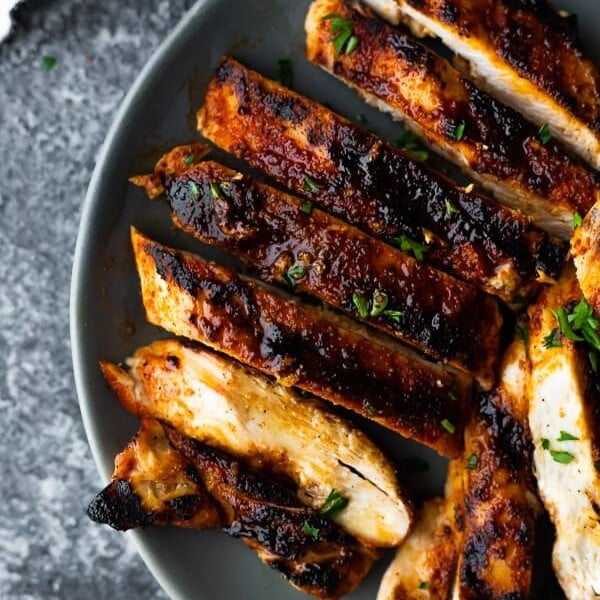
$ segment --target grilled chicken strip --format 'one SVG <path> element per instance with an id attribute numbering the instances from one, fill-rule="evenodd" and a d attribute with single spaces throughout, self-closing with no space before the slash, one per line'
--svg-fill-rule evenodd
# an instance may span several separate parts
<path id="1" fill-rule="evenodd" d="M 308 508 L 301 503 L 291 488 L 236 460 L 224 453 L 183 435 L 173 428 L 166 427 L 168 439 L 192 465 L 195 472 L 219 505 L 224 516 L 225 531 L 234 537 L 239 537 L 256 552 L 264 563 L 277 570 L 295 587 L 317 598 L 338 599 L 350 592 L 360 584 L 378 556 L 377 552 L 364 547 L 318 510 Z"/>
<path id="2" fill-rule="evenodd" d="M 398 545 L 406 536 L 412 520 L 412 507 L 401 495 L 393 467 L 370 440 L 351 424 L 328 412 L 315 400 L 301 397 L 296 393 L 239 364 L 199 347 L 192 347 L 175 340 L 164 340 L 139 349 L 128 361 L 129 373 L 111 363 L 101 364 L 105 377 L 127 410 L 140 418 L 160 419 L 186 435 L 230 454 L 236 458 L 291 478 L 298 487 L 298 496 L 303 503 L 313 508 L 320 508 L 333 488 L 348 500 L 347 507 L 333 518 L 339 525 L 366 545 L 386 547 Z"/>
<path id="3" fill-rule="evenodd" d="M 124 530 L 152 525 L 173 525 L 179 527 L 202 529 L 215 528 L 221 526 L 221 517 L 212 499 L 203 485 L 196 483 L 190 475 L 186 462 L 178 452 L 174 450 L 167 439 L 162 425 L 156 421 L 148 419 L 142 421 L 139 431 L 133 439 L 115 459 L 115 469 L 110 483 L 89 503 L 88 516 L 94 521 L 106 524 L 118 530 Z"/>
<path id="4" fill-rule="evenodd" d="M 592 208 L 584 219 L 580 227 L 576 229 L 571 242 L 571 251 L 576 266 L 577 278 L 584 296 L 599 316 L 600 314 L 600 200 Z"/>
<path id="5" fill-rule="evenodd" d="M 134 231 L 132 239 L 147 317 L 150 322 L 176 334 L 204 343 L 276 378 L 285 385 L 294 385 L 329 401 L 343 406 L 394 431 L 432 447 L 442 454 L 454 456 L 461 451 L 461 436 L 469 410 L 472 382 L 469 377 L 423 360 L 390 339 L 366 331 L 351 321 L 322 310 L 295 302 L 292 298 L 247 279 L 242 279 L 231 271 L 186 253 L 175 251 L 143 237 Z"/>
<path id="6" fill-rule="evenodd" d="M 523 216 L 488 199 L 458 188 L 449 180 L 408 157 L 400 150 L 382 142 L 331 111 L 253 72 L 230 58 L 224 58 L 209 85 L 205 102 L 198 115 L 198 125 L 203 135 L 222 148 L 247 161 L 308 200 L 370 234 L 397 245 L 423 259 L 508 301 L 531 292 L 537 275 L 542 273 L 552 278 L 560 271 L 565 249 L 550 241 Z"/>
<path id="7" fill-rule="evenodd" d="M 488 189 L 501 201 L 531 217 L 535 224 L 553 234 L 568 240 L 573 230 L 573 213 L 585 214 L 600 196 L 598 176 L 594 171 L 568 156 L 561 145 L 552 140 L 544 143 L 538 131 L 539 127 L 528 122 L 517 112 L 501 104 L 475 86 L 448 63 L 402 30 L 386 24 L 342 0 L 315 0 L 306 17 L 307 55 L 310 60 L 354 88 L 369 103 L 403 121 L 431 147 L 456 164 L 468 175 Z M 336 52 L 335 41 L 338 31 L 332 31 L 333 22 L 326 18 L 331 13 L 347 19 L 359 43 L 352 53 Z"/>
<path id="8" fill-rule="evenodd" d="M 600 169 L 600 73 L 579 40 L 576 16 L 558 12 L 545 0 L 487 0 L 476 2 L 469 0 L 364 0 L 367 4 L 393 23 L 404 22 L 418 36 L 435 36 L 460 57 L 459 67 L 473 77 L 478 85 L 540 125 L 549 123 L 551 134 L 589 162 L 595 169 Z"/>
<path id="9" fill-rule="evenodd" d="M 496 301 L 473 287 L 425 264 L 318 209 L 313 209 L 301 200 L 213 162 L 205 162 L 191 167 L 181 164 L 181 169 L 165 178 L 164 185 L 175 224 L 204 243 L 223 248 L 240 256 L 267 282 L 277 282 L 313 296 L 415 347 L 419 350 L 474 375 L 484 387 L 490 387 L 494 380 L 502 318 Z M 181 150 L 174 149 L 178 158 Z"/>
<path id="10" fill-rule="evenodd" d="M 144 419 L 136 438 L 116 457 L 116 468 L 113 480 L 90 504 L 88 514 L 93 520 L 121 529 L 157 524 L 200 529 L 222 527 L 229 535 L 240 538 L 255 551 L 263 562 L 281 572 L 292 585 L 317 598 L 329 599 L 339 598 L 356 587 L 368 571 L 377 555 L 373 550 L 366 549 L 319 512 L 302 505 L 291 488 L 266 474 L 250 468 L 225 454 L 184 436 L 171 428 L 151 419 Z"/>
<path id="11" fill-rule="evenodd" d="M 479 409 L 465 429 L 465 460 L 462 466 L 464 494 L 464 532 L 460 543 L 455 597 L 465 600 L 499 600 L 505 598 L 529 598 L 531 594 L 531 583 L 534 554 L 535 528 L 540 509 L 531 472 L 532 446 L 527 421 L 527 391 L 528 361 L 524 343 L 517 339 L 509 348 L 503 360 L 500 383 L 493 392 L 481 394 Z"/>
<path id="12" fill-rule="evenodd" d="M 556 539 L 553 551 L 553 566 L 560 584 L 570 600 L 585 600 L 600 597 L 600 473 L 598 469 L 600 454 L 598 443 L 600 408 L 598 373 L 594 374 L 588 358 L 588 348 L 556 333 L 557 321 L 553 311 L 576 304 L 581 300 L 582 294 L 572 270 L 568 270 L 558 284 L 544 291 L 536 304 L 529 308 L 531 324 L 529 351 L 531 364 L 529 421 L 534 443 L 534 461 L 540 495 L 556 529 Z"/>
<path id="13" fill-rule="evenodd" d="M 463 523 L 462 472 L 464 467 L 462 460 L 453 460 L 449 465 L 444 499 L 436 498 L 425 503 L 420 514 L 419 519 L 410 535 L 397 551 L 380 584 L 377 600 L 449 600 L 454 586 L 458 555 L 458 548 L 462 534 Z"/>

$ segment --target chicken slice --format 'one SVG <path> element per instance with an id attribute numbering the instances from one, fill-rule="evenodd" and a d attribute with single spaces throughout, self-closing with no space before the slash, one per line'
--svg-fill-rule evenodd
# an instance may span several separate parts
<path id="1" fill-rule="evenodd" d="M 573 256 L 576 268 L 577 276 L 583 295 L 596 312 L 600 316 L 600 200 L 592 208 L 583 220 L 581 225 L 576 229 L 571 242 L 571 252 Z"/>
<path id="2" fill-rule="evenodd" d="M 600 397 L 597 374 L 593 373 L 585 346 L 560 335 L 554 311 L 577 304 L 583 297 L 572 269 L 568 269 L 557 285 L 544 291 L 536 304 L 529 308 L 531 324 L 529 351 L 531 364 L 529 421 L 534 443 L 534 462 L 540 495 L 556 529 L 556 539 L 553 551 L 553 565 L 562 588 L 570 600 L 587 600 L 600 596 L 600 494 L 598 430 L 600 411 Z"/>
<path id="3" fill-rule="evenodd" d="M 164 340 L 139 349 L 128 361 L 129 373 L 110 363 L 102 363 L 103 373 L 127 410 L 139 417 L 161 419 L 188 436 L 230 453 L 235 457 L 288 476 L 297 484 L 300 500 L 313 508 L 320 508 L 333 488 L 348 500 L 348 505 L 334 520 L 367 546 L 397 546 L 406 536 L 412 522 L 412 509 L 400 491 L 393 467 L 369 439 L 349 423 L 329 413 L 317 401 L 301 397 L 294 391 L 279 385 L 261 375 L 210 351 L 173 340 Z"/>

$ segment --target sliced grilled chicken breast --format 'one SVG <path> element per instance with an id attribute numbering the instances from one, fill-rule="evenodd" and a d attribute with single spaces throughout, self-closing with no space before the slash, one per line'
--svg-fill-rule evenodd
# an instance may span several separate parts
<path id="1" fill-rule="evenodd" d="M 222 148 L 247 161 L 304 198 L 372 235 L 394 244 L 422 259 L 508 301 L 530 293 L 540 273 L 553 277 L 559 273 L 565 249 L 551 241 L 524 216 L 491 200 L 457 187 L 449 180 L 327 109 L 246 68 L 230 58 L 224 58 L 209 85 L 204 104 L 198 114 L 198 125 L 203 135 Z"/>
<path id="2" fill-rule="evenodd" d="M 388 338 L 366 331 L 352 321 L 322 310 L 295 302 L 292 298 L 247 279 L 242 279 L 233 272 L 189 254 L 176 251 L 145 238 L 133 231 L 132 238 L 146 314 L 149 321 L 173 333 L 204 343 L 276 378 L 285 385 L 292 385 L 349 409 L 405 436 L 421 442 L 446 455 L 455 456 L 461 451 L 464 422 L 469 414 L 472 380 L 459 372 L 452 372 L 422 359 Z"/>
<path id="3" fill-rule="evenodd" d="M 579 40 L 575 16 L 557 12 L 546 0 L 487 0 L 479 2 L 468 0 L 365 0 L 366 4 L 394 23 L 405 22 L 417 36 L 436 36 L 462 59 L 457 65 L 470 74 L 480 87 L 487 90 L 502 102 L 513 107 L 537 124 L 549 124 L 550 133 L 596 168 L 600 170 L 600 74 Z"/>
<path id="4" fill-rule="evenodd" d="M 457 165 L 468 175 L 490 191 L 501 201 L 531 217 L 535 224 L 553 234 L 568 240 L 573 230 L 573 213 L 585 214 L 600 196 L 598 176 L 593 170 L 568 156 L 562 146 L 552 140 L 541 139 L 538 125 L 531 124 L 515 111 L 501 104 L 477 88 L 446 61 L 418 42 L 402 29 L 388 25 L 342 0 L 315 0 L 306 17 L 307 55 L 310 60 L 354 88 L 369 103 L 403 121 L 432 148 Z M 332 13 L 348 20 L 359 43 L 352 53 L 336 52 L 335 41 L 338 32 L 332 32 L 332 21 L 326 17 Z"/>
<path id="5" fill-rule="evenodd" d="M 556 538 L 553 550 L 553 565 L 559 581 L 568 598 L 572 600 L 586 600 L 600 597 L 600 481 L 598 468 L 600 456 L 598 442 L 600 403 L 597 374 L 595 382 L 588 360 L 588 350 L 563 336 L 551 333 L 559 326 L 553 311 L 580 302 L 582 295 L 573 272 L 569 269 L 559 283 L 542 293 L 537 303 L 529 309 L 531 324 L 529 351 L 531 364 L 529 421 L 535 447 L 534 454 L 535 469 L 540 495 L 556 529 Z"/>
<path id="6" fill-rule="evenodd" d="M 221 527 L 221 517 L 214 502 L 202 483 L 195 482 L 187 473 L 187 462 L 170 444 L 160 423 L 151 419 L 144 419 L 135 437 L 115 459 L 115 469 L 110 483 L 88 505 L 88 515 L 92 520 L 109 525 L 115 529 L 122 530 L 153 525 L 165 525 L 201 529 Z"/>
<path id="7" fill-rule="evenodd" d="M 531 584 L 534 557 L 535 529 L 540 508 L 531 471 L 532 447 L 527 421 L 527 392 L 528 362 L 524 343 L 518 339 L 509 348 L 503 360 L 500 383 L 493 392 L 480 394 L 480 406 L 465 429 L 465 459 L 462 465 L 464 496 L 464 532 L 460 543 L 455 597 L 465 600 L 499 600 L 503 598 L 530 598 Z"/>
<path id="8" fill-rule="evenodd" d="M 462 475 L 463 467 L 462 460 L 454 460 L 449 464 L 446 484 L 445 499 L 435 498 L 424 504 L 415 527 L 409 536 L 396 552 L 395 557 L 386 571 L 379 588 L 377 600 L 448 600 L 453 592 L 458 556 L 458 548 L 462 534 L 463 520 Z"/>
<path id="9" fill-rule="evenodd" d="M 307 207 L 303 201 L 211 161 L 188 167 L 165 178 L 164 184 L 175 224 L 204 243 L 223 248 L 243 258 L 264 281 L 293 287 L 295 291 L 306 293 L 415 347 L 422 352 L 472 374 L 487 388 L 492 384 L 499 355 L 499 335 L 503 320 L 497 302 L 471 285 L 456 279 L 374 238 L 320 210 Z"/>
<path id="10" fill-rule="evenodd" d="M 101 363 L 103 373 L 125 408 L 138 417 L 159 419 L 176 428 L 185 435 L 224 451 L 239 459 L 291 478 L 297 484 L 300 501 L 313 508 L 321 508 L 332 489 L 348 499 L 347 507 L 333 518 L 338 524 L 368 546 L 397 546 L 407 534 L 412 520 L 412 509 L 400 492 L 393 467 L 371 441 L 351 424 L 328 412 L 316 401 L 303 397 L 232 361 L 204 349 L 187 346 L 177 340 L 164 340 L 139 349 L 128 361 L 129 373 L 110 363 Z"/>
<path id="11" fill-rule="evenodd" d="M 600 314 L 600 202 L 597 202 L 584 219 L 580 227 L 576 229 L 571 242 L 571 251 L 576 267 L 577 278 L 584 296 L 599 316 Z"/>

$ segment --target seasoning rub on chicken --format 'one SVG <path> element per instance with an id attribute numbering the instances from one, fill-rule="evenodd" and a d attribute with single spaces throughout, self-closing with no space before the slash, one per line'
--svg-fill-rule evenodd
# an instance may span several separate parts
<path id="1" fill-rule="evenodd" d="M 334 517 L 335 522 L 366 545 L 377 547 L 396 546 L 406 537 L 412 521 L 412 508 L 400 491 L 393 467 L 369 438 L 348 422 L 328 412 L 316 400 L 304 397 L 231 360 L 199 347 L 187 345 L 175 340 L 165 340 L 140 348 L 127 360 L 128 372 L 111 363 L 101 363 L 103 374 L 126 409 L 139 418 L 159 419 L 189 437 L 230 454 L 237 459 L 291 478 L 297 487 L 300 500 L 311 508 L 321 508 L 333 488 L 348 501 L 346 508 Z"/>
<path id="2" fill-rule="evenodd" d="M 204 104 L 198 114 L 198 126 L 203 135 L 220 147 L 247 161 L 307 200 L 376 237 L 380 238 L 425 261 L 508 301 L 529 295 L 536 287 L 538 276 L 556 277 L 560 270 L 565 250 L 532 225 L 528 218 L 491 200 L 458 187 L 447 178 L 435 172 L 317 103 L 295 93 L 226 57 L 219 65 L 209 85 Z"/>
<path id="3" fill-rule="evenodd" d="M 367 331 L 354 322 L 329 312 L 295 301 L 288 295 L 266 287 L 253 280 L 243 279 L 231 271 L 192 255 L 165 247 L 133 231 L 132 239 L 146 314 L 149 321 L 177 335 L 201 342 L 277 379 L 285 385 L 292 385 L 353 411 L 405 436 L 427 445 L 444 455 L 455 456 L 461 451 L 464 423 L 469 411 L 472 381 L 469 376 L 426 361 L 389 338 Z"/>
<path id="4" fill-rule="evenodd" d="M 573 270 L 568 269 L 557 285 L 544 291 L 536 304 L 529 308 L 531 324 L 529 350 L 531 365 L 529 422 L 535 448 L 534 453 L 535 470 L 540 495 L 556 529 L 556 538 L 553 550 L 553 566 L 560 584 L 570 600 L 590 600 L 600 596 L 600 450 L 598 437 L 600 421 L 600 381 L 598 375 L 600 341 L 595 350 L 584 338 L 594 339 L 591 331 L 598 332 L 600 324 L 582 298 Z"/>
<path id="5" fill-rule="evenodd" d="M 333 600 L 346 595 L 361 582 L 377 556 L 377 552 L 363 547 L 331 521 L 328 515 L 343 509 L 342 503 L 328 504 L 317 510 L 308 508 L 300 502 L 292 488 L 263 471 L 254 469 L 224 453 L 183 435 L 172 428 L 152 419 L 144 419 L 138 433 L 125 450 L 116 457 L 116 467 L 112 482 L 91 501 L 88 513 L 93 520 L 119 528 L 143 527 L 156 523 L 200 529 L 222 527 L 229 535 L 238 538 L 255 551 L 263 562 L 278 571 L 295 587 L 317 598 Z"/>
<path id="6" fill-rule="evenodd" d="M 555 9 L 547 0 L 490 0 L 474 2 L 470 0 L 364 0 L 367 4 L 393 23 L 404 22 L 418 36 L 436 36 L 461 59 L 457 65 L 471 75 L 479 86 L 493 94 L 502 102 L 513 107 L 539 126 L 542 135 L 556 137 L 596 168 L 600 170 L 600 74 L 580 41 L 575 16 Z"/>
<path id="7" fill-rule="evenodd" d="M 343 0 L 316 0 L 311 5 L 305 22 L 308 59 L 354 88 L 369 103 L 403 121 L 432 148 L 459 166 L 468 175 L 493 193 L 499 200 L 529 216 L 536 225 L 567 240 L 573 231 L 573 213 L 585 214 L 600 196 L 598 175 L 590 168 L 570 157 L 561 145 L 539 133 L 539 126 L 527 121 L 516 111 L 500 103 L 474 85 L 445 60 L 423 45 L 403 29 L 391 26 L 374 17 L 357 3 L 352 4 Z M 338 52 L 336 45 L 339 33 L 335 26 L 343 20 L 358 41 L 352 52 Z"/>
<path id="8" fill-rule="evenodd" d="M 472 374 L 487 389 L 493 383 L 499 355 L 499 335 L 502 319 L 497 302 L 471 285 L 456 279 L 372 237 L 299 199 L 211 161 L 188 166 L 183 162 L 164 177 L 164 186 L 175 224 L 204 243 L 223 248 L 243 258 L 264 281 L 291 287 L 297 292 L 306 293 L 415 347 L 422 352 Z M 173 165 L 176 161 L 164 158 L 159 161 Z M 175 148 L 174 152 L 179 158 L 181 151 Z"/>

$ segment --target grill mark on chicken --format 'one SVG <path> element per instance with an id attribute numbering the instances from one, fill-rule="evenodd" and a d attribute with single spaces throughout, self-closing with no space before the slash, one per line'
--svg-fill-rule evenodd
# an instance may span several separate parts
<path id="1" fill-rule="evenodd" d="M 397 118 L 408 121 L 408 125 L 430 145 L 495 194 L 498 199 L 530 216 L 539 226 L 568 239 L 572 231 L 572 214 L 577 211 L 584 215 L 598 197 L 599 181 L 595 172 L 568 156 L 560 145 L 553 140 L 542 145 L 537 126 L 528 122 L 519 114 L 478 89 L 447 62 L 416 41 L 411 35 L 351 8 L 361 7 L 339 0 L 318 0 L 313 2 L 306 19 L 307 55 L 310 60 L 357 90 L 366 101 Z M 337 54 L 331 41 L 330 22 L 322 18 L 331 12 L 352 20 L 353 34 L 361 41 L 354 52 Z M 531 280 L 535 279 L 537 266 L 531 263 L 537 247 L 552 244 L 541 231 L 532 226 L 526 236 L 532 252 L 526 265 Z M 460 140 L 455 139 L 455 130 L 459 123 L 464 123 L 464 134 Z"/>
<path id="2" fill-rule="evenodd" d="M 266 288 L 251 280 L 243 280 L 231 271 L 189 254 L 173 250 L 133 232 L 132 240 L 142 287 L 142 296 L 149 321 L 172 332 L 206 344 L 270 375 L 287 385 L 293 385 L 353 411 L 403 435 L 419 441 L 446 455 L 455 455 L 461 448 L 460 436 L 468 410 L 471 388 L 469 377 L 427 362 L 392 342 L 367 333 L 352 322 L 325 311 L 299 304 L 287 296 Z M 457 429 L 451 434 L 441 424 L 447 418 Z"/>
<path id="3" fill-rule="evenodd" d="M 457 280 L 377 240 L 317 209 L 303 212 L 303 201 L 213 162 L 205 162 L 165 177 L 164 185 L 175 224 L 204 243 L 221 247 L 242 257 L 265 282 L 285 283 L 290 268 L 301 269 L 293 281 L 295 291 L 307 293 L 417 348 L 423 352 L 473 374 L 485 388 L 492 384 L 498 357 L 498 332 L 503 324 L 497 303 L 472 286 Z M 368 301 L 377 293 L 386 295 L 386 310 L 401 312 L 401 318 L 390 318 L 383 309 L 380 315 L 360 315 L 354 300 L 356 293 Z M 184 288 L 188 284 L 178 265 L 172 265 Z"/>
<path id="4" fill-rule="evenodd" d="M 507 300 L 529 293 L 533 267 L 549 274 L 559 272 L 565 250 L 550 243 L 531 244 L 531 223 L 527 218 L 482 196 L 459 189 L 448 179 L 409 159 L 399 150 L 381 141 L 325 108 L 253 72 L 230 58 L 224 58 L 209 85 L 204 105 L 198 113 L 198 126 L 203 135 L 222 148 L 245 160 L 304 197 L 368 233 L 389 242 L 393 237 L 403 235 L 423 243 L 426 229 L 430 247 L 424 257 L 426 261 Z M 273 97 L 281 104 L 291 99 L 305 107 L 306 117 L 301 121 L 285 121 L 267 107 L 273 104 Z M 307 186 L 306 177 L 312 178 L 318 187 Z M 448 217 L 447 202 L 457 211 Z"/>
<path id="5" fill-rule="evenodd" d="M 203 485 L 190 480 L 186 464 L 179 454 L 170 447 L 162 427 L 158 422 L 149 419 L 143 421 L 135 437 L 115 459 L 115 469 L 111 481 L 89 504 L 87 514 L 93 520 L 119 530 L 125 530 L 153 525 L 172 525 L 189 528 L 212 528 L 220 526 L 221 518 L 214 504 Z"/>
<path id="6" fill-rule="evenodd" d="M 588 161 L 596 168 L 600 168 L 600 74 L 581 43 L 578 34 L 576 16 L 560 14 L 547 0 L 487 0 L 483 2 L 472 2 L 465 0 L 366 0 L 367 4 L 391 22 L 403 21 L 418 35 L 438 35 L 448 47 L 464 60 L 456 62 L 460 68 L 470 72 L 478 84 L 538 123 L 549 122 L 553 134 Z"/>
<path id="7" fill-rule="evenodd" d="M 370 568 L 377 554 L 373 551 L 360 546 L 354 538 L 344 532 L 332 521 L 302 504 L 292 490 L 234 459 L 224 453 L 183 435 L 171 427 L 166 427 L 167 438 L 193 466 L 199 478 L 221 508 L 225 518 L 225 530 L 229 535 L 240 538 L 251 548 L 257 552 L 262 561 L 281 572 L 293 585 L 318 598 L 339 598 L 348 593 L 360 583 Z M 307 526 L 313 529 L 313 534 L 307 532 Z"/>

